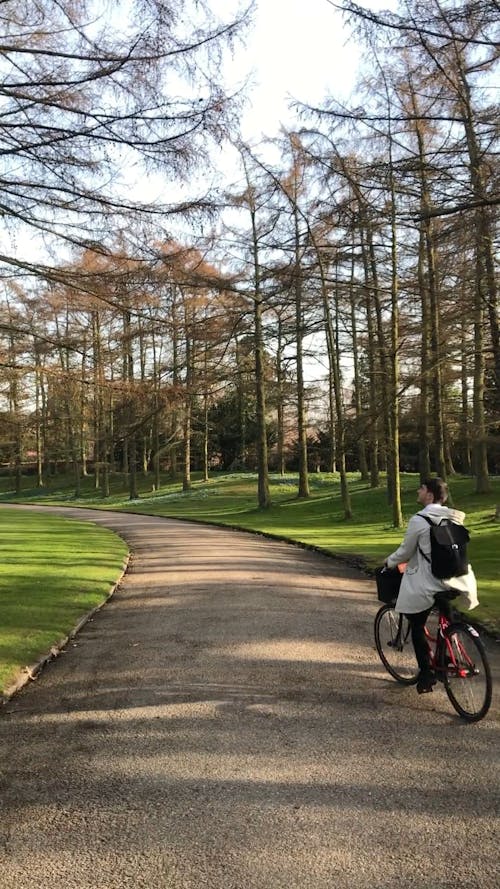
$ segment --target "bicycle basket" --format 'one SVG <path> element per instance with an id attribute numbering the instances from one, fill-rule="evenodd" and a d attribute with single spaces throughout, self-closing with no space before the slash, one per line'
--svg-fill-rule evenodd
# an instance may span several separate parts
<path id="1" fill-rule="evenodd" d="M 387 604 L 393 603 L 398 596 L 403 574 L 396 568 L 394 569 L 382 567 L 375 570 L 375 575 L 378 600 Z"/>

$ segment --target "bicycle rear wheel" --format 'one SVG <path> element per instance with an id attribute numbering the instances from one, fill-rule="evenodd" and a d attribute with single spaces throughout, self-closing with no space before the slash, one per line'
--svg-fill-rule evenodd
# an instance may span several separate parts
<path id="1" fill-rule="evenodd" d="M 442 648 L 443 653 L 449 662 L 444 673 L 444 686 L 452 706 L 461 717 L 470 722 L 476 722 L 483 718 L 489 710 L 492 697 L 492 682 L 491 671 L 483 644 L 476 630 L 471 626 L 461 623 L 450 624 L 445 633 L 445 638 L 451 647 L 452 657 L 445 642 Z"/>
<path id="2" fill-rule="evenodd" d="M 393 678 L 402 684 L 411 685 L 416 683 L 419 672 L 411 639 L 411 632 L 409 622 L 405 616 L 396 612 L 392 605 L 384 605 L 376 614 L 374 628 L 375 641 L 378 653 L 384 666 Z"/>

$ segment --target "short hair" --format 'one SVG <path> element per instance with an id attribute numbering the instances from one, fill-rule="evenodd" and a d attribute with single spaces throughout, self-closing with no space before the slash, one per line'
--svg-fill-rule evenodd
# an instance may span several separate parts
<path id="1" fill-rule="evenodd" d="M 439 477 L 434 477 L 425 479 L 422 484 L 433 494 L 434 502 L 441 503 L 445 503 L 448 496 L 448 486 L 446 482 Z"/>

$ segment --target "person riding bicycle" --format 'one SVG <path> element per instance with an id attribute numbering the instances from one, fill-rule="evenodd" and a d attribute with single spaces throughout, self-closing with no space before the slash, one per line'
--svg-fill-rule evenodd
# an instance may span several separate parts
<path id="1" fill-rule="evenodd" d="M 448 485 L 439 477 L 426 479 L 417 490 L 417 500 L 424 508 L 410 518 L 404 539 L 398 549 L 386 558 L 385 565 L 389 568 L 394 568 L 402 563 L 407 563 L 395 607 L 396 611 L 404 614 L 410 623 L 412 640 L 419 669 L 417 688 L 419 694 L 431 692 L 437 681 L 430 664 L 430 654 L 424 630 L 427 619 L 435 603 L 435 595 L 440 592 L 449 592 L 452 587 L 457 589 L 457 594 L 464 593 L 467 597 L 467 608 L 473 608 L 478 604 L 475 588 L 475 581 L 471 570 L 470 575 L 474 582 L 474 590 L 467 589 L 467 582 L 461 584 L 462 578 L 441 581 L 432 574 L 429 558 L 431 550 L 429 523 L 421 516 L 424 515 L 437 524 L 443 517 L 460 524 L 464 523 L 465 513 L 448 507 L 444 505 L 448 495 Z"/>

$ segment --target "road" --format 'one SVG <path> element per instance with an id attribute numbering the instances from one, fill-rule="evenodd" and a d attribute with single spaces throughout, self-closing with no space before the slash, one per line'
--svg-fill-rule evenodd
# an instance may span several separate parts
<path id="1" fill-rule="evenodd" d="M 80 632 L 71 645 L 0 710 L 0 889 L 47 889 L 56 883 L 66 889 L 393 889 L 498 888 L 500 722 L 498 680 L 491 714 L 476 726 L 461 723 L 442 690 L 419 698 L 414 688 L 400 688 L 382 669 L 371 636 L 377 605 L 372 581 L 345 564 L 299 547 L 240 532 L 151 517 L 65 508 L 59 513 L 89 519 L 121 533 L 133 552 L 128 572 L 113 597 Z M 498 645 L 490 644 L 497 680 L 499 673 Z"/>

